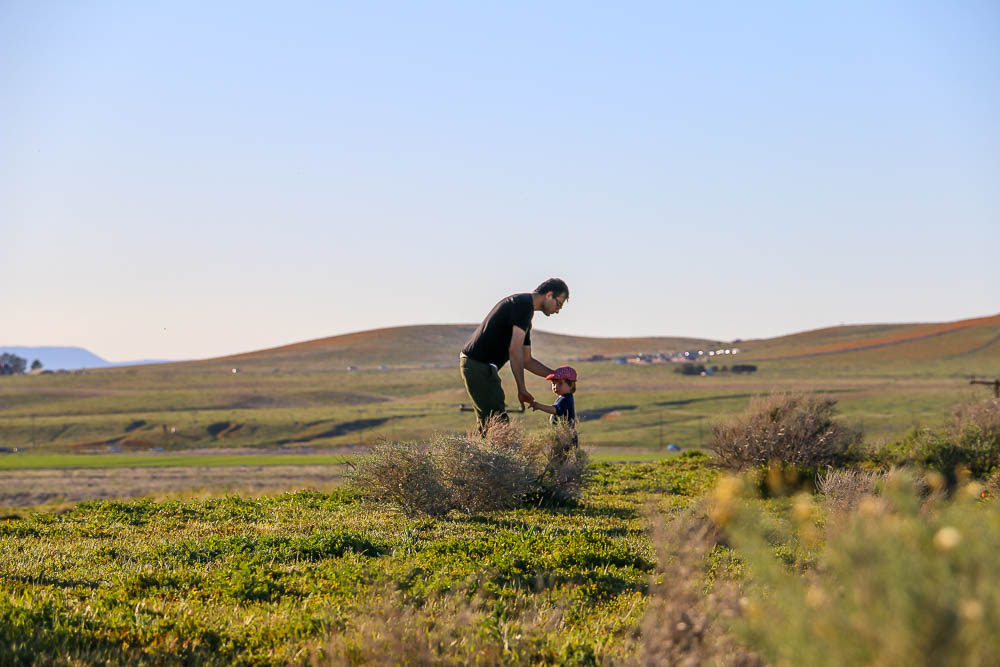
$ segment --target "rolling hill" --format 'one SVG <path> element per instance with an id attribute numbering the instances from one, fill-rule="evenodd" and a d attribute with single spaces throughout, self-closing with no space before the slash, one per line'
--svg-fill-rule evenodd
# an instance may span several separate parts
<path id="1" fill-rule="evenodd" d="M 1000 360 L 1000 314 L 991 316 L 941 323 L 896 324 L 845 326 L 809 331 L 771 339 L 746 341 L 740 345 L 745 349 L 745 359 L 756 361 L 771 361 L 817 357 L 849 358 L 853 361 L 943 361 L 960 358 L 972 358 L 984 360 Z"/>
<path id="2" fill-rule="evenodd" d="M 459 353 L 476 326 L 472 324 L 452 325 L 419 325 L 371 330 L 309 341 L 253 352 L 194 362 L 185 362 L 183 366 L 194 369 L 210 366 L 229 365 L 242 367 L 307 367 L 314 370 L 342 370 L 348 366 L 369 367 L 382 365 L 398 367 L 438 366 L 443 367 L 457 366 Z M 569 336 L 532 330 L 533 353 L 540 359 L 562 360 L 587 357 L 597 354 L 608 356 L 677 351 L 723 344 L 717 340 L 662 337 L 636 338 L 600 338 Z"/>
<path id="3" fill-rule="evenodd" d="M 882 361 L 945 361 L 951 359 L 1000 360 L 1000 314 L 942 323 L 882 324 L 841 326 L 802 332 L 770 339 L 748 340 L 737 343 L 743 352 L 738 359 L 750 362 L 800 359 L 873 362 Z M 227 365 L 254 368 L 306 368 L 317 371 L 341 370 L 347 367 L 456 367 L 459 352 L 475 328 L 473 324 L 421 325 L 378 329 L 313 340 L 259 351 L 180 364 L 193 369 Z M 733 343 L 708 339 L 675 337 L 603 338 L 561 335 L 535 330 L 532 334 L 534 354 L 544 361 L 558 362 L 600 355 L 611 357 L 648 353 L 668 353 L 694 349 L 716 349 Z"/>

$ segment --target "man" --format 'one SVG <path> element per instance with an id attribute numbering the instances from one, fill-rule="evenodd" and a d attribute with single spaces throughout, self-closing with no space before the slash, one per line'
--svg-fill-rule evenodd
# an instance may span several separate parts
<path id="1" fill-rule="evenodd" d="M 530 333 L 534 311 L 540 311 L 549 316 L 559 312 L 569 297 L 568 287 L 562 279 L 552 278 L 539 285 L 532 293 L 515 294 L 498 302 L 475 331 L 460 355 L 460 366 L 464 384 L 475 408 L 479 430 L 484 436 L 487 424 L 491 417 L 497 416 L 504 421 L 508 419 L 505 409 L 505 398 L 498 372 L 508 360 L 517 386 L 518 400 L 522 406 L 534 402 L 534 397 L 527 391 L 523 372 L 527 370 L 543 378 L 552 373 L 552 369 L 532 357 Z"/>

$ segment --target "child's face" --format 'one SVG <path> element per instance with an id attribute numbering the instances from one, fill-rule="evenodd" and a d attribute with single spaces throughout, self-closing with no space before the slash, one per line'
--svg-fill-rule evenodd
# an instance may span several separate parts
<path id="1" fill-rule="evenodd" d="M 551 381 L 553 393 L 561 396 L 571 393 L 572 389 L 570 382 L 564 379 Z"/>

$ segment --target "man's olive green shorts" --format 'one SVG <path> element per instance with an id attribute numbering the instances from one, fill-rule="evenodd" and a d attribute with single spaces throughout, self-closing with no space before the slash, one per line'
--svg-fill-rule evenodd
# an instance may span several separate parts
<path id="1" fill-rule="evenodd" d="M 460 358 L 460 369 L 465 387 L 473 403 L 477 418 L 477 424 L 481 433 L 485 433 L 485 427 L 489 419 L 496 415 L 500 415 L 502 419 L 507 420 L 505 409 L 505 397 L 497 368 L 490 364 L 481 362 L 464 356 Z"/>

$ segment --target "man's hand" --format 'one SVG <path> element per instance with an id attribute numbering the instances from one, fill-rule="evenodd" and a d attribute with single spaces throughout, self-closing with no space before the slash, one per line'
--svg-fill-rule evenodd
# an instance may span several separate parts
<path id="1" fill-rule="evenodd" d="M 525 389 L 518 389 L 518 399 L 521 405 L 522 411 L 525 404 L 532 405 L 535 401 L 534 397 Z"/>

